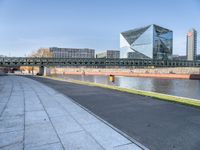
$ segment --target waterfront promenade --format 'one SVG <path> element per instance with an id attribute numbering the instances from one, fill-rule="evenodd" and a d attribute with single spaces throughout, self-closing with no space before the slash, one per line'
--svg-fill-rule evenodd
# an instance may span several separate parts
<path id="1" fill-rule="evenodd" d="M 77 104 L 70 98 L 62 94 L 43 84 L 28 78 L 17 76 L 0 76 L 0 149 L 3 150 L 58 150 L 106 150 L 139 150 L 143 149 L 135 144 L 133 140 L 131 140 L 119 133 L 117 129 L 90 113 Z"/>
<path id="2" fill-rule="evenodd" d="M 155 150 L 199 150 L 200 144 L 200 109 L 171 102 L 163 101 L 148 97 L 136 95 L 128 93 L 92 86 L 82 85 L 68 82 L 49 79 L 34 77 L 30 77 L 70 97 L 75 101 L 94 113 L 95 114 L 111 124 L 131 137 L 136 140 L 150 149 Z M 145 86 L 149 86 L 148 84 Z"/>

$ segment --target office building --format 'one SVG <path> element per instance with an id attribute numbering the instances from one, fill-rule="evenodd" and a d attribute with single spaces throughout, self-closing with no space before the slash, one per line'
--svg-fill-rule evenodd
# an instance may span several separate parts
<path id="1" fill-rule="evenodd" d="M 187 41 L 186 50 L 187 60 L 196 60 L 197 50 L 197 31 L 195 29 L 191 29 L 187 34 Z"/>
<path id="2" fill-rule="evenodd" d="M 187 56 L 183 55 L 174 55 L 172 56 L 173 60 L 187 60 Z"/>
<path id="3" fill-rule="evenodd" d="M 62 48 L 53 47 L 49 48 L 50 50 L 50 52 L 52 52 L 54 58 L 95 58 L 95 51 L 94 49 L 82 48 L 84 49 L 74 48 Z"/>
<path id="4" fill-rule="evenodd" d="M 171 30 L 152 24 L 154 25 L 149 25 L 144 27 L 126 31 L 121 33 L 120 36 L 120 52 L 121 58 L 145 59 L 171 59 L 172 57 L 173 36 L 173 32 Z"/>
<path id="5" fill-rule="evenodd" d="M 115 58 L 113 59 L 117 58 L 120 58 L 120 51 L 116 50 L 107 50 L 107 51 L 96 54 L 96 58 Z"/>
<path id="6" fill-rule="evenodd" d="M 199 60 L 200 62 L 200 54 L 198 54 L 196 58 L 196 60 Z"/>

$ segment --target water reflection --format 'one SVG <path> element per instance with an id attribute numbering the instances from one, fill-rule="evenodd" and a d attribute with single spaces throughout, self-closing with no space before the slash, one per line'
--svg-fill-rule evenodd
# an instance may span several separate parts
<path id="1" fill-rule="evenodd" d="M 132 88 L 141 90 L 152 91 L 167 94 L 185 97 L 191 98 L 200 99 L 200 81 L 198 80 L 191 80 L 175 79 L 171 79 L 151 78 L 144 78 L 130 77 L 126 77 L 116 76 L 115 81 L 116 82 L 110 82 L 107 76 L 94 76 L 74 75 L 56 75 L 59 77 L 69 79 L 73 79 L 77 80 L 86 81 L 104 84 L 109 85 L 113 85 L 128 88 Z"/>

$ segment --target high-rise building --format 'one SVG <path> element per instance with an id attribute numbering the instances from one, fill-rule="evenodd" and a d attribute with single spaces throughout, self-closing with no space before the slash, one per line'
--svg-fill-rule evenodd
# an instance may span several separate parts
<path id="1" fill-rule="evenodd" d="M 74 48 L 62 48 L 53 47 L 49 48 L 50 50 L 50 52 L 52 52 L 54 58 L 95 58 L 95 51 L 94 49 L 82 48 L 84 49 Z"/>
<path id="2" fill-rule="evenodd" d="M 123 32 L 120 35 L 120 40 L 121 58 L 125 58 L 144 59 L 171 59 L 172 57 L 173 36 L 173 32 L 171 30 L 152 24 L 154 25 L 149 25 L 144 27 L 131 30 Z"/>
<path id="3" fill-rule="evenodd" d="M 195 29 L 191 29 L 187 34 L 187 41 L 186 50 L 187 60 L 196 60 L 197 50 L 197 31 Z"/>
<path id="4" fill-rule="evenodd" d="M 96 54 L 96 58 L 120 58 L 120 51 L 116 50 L 107 50 L 107 51 Z"/>

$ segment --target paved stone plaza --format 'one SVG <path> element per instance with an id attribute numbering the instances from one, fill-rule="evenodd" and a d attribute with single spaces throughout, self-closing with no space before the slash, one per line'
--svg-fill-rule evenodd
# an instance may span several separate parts
<path id="1" fill-rule="evenodd" d="M 140 148 L 115 130 L 76 104 L 69 98 L 44 85 L 43 84 L 28 78 L 17 76 L 0 76 L 0 149 L 3 150 L 59 150 L 65 149 L 70 150 L 97 150 L 106 149 L 113 150 L 140 150 Z"/>

